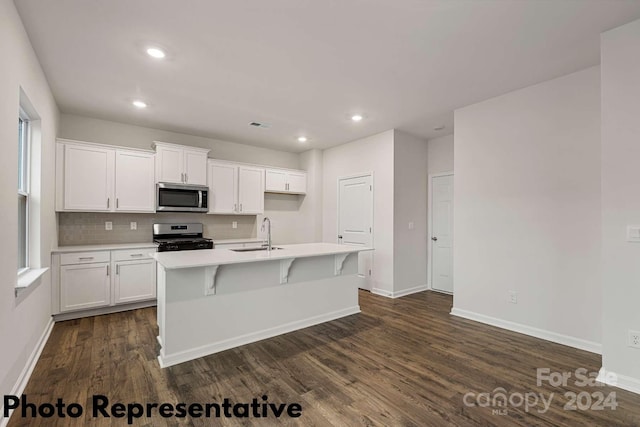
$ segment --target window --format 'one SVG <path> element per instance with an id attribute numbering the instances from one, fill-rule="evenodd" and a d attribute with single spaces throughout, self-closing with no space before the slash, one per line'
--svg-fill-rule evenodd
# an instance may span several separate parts
<path id="1" fill-rule="evenodd" d="M 30 139 L 29 134 L 30 128 L 28 118 L 25 113 L 21 110 L 18 120 L 18 221 L 18 273 L 28 270 L 29 264 L 28 254 L 29 252 L 29 174 L 29 157 Z"/>

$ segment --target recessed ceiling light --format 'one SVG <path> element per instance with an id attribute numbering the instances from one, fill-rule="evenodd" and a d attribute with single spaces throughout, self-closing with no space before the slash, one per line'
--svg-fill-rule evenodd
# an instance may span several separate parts
<path id="1" fill-rule="evenodd" d="M 165 52 L 158 48 L 148 48 L 146 51 L 148 55 L 154 58 L 159 59 L 165 58 L 166 55 Z"/>
<path id="2" fill-rule="evenodd" d="M 363 116 L 359 114 L 354 114 L 356 115 L 351 116 L 351 120 L 355 122 L 358 122 L 362 120 L 363 118 Z"/>
<path id="3" fill-rule="evenodd" d="M 299 136 L 301 137 L 298 137 L 298 142 L 302 143 L 307 142 L 307 138 L 303 136 Z"/>
<path id="4" fill-rule="evenodd" d="M 145 102 L 138 100 L 136 100 L 131 103 L 136 107 L 142 109 L 147 107 L 147 104 Z"/>

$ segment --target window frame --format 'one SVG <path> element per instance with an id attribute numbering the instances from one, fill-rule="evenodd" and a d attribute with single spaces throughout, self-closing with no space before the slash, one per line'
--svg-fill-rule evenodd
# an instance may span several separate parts
<path id="1" fill-rule="evenodd" d="M 30 161 L 31 133 L 30 118 L 21 107 L 18 118 L 19 131 L 18 138 L 18 170 L 19 174 L 18 179 L 18 201 L 21 197 L 25 197 L 25 213 L 24 222 L 25 228 L 24 243 L 24 254 L 19 254 L 19 258 L 24 257 L 25 262 L 23 268 L 18 264 L 18 276 L 22 275 L 30 270 L 30 261 L 29 257 L 30 247 L 30 178 L 31 166 Z M 17 250 L 21 250 L 20 243 Z M 18 230 L 19 235 L 21 230 Z"/>

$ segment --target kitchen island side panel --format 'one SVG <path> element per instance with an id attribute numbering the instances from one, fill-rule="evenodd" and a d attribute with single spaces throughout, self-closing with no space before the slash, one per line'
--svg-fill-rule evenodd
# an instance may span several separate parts
<path id="1" fill-rule="evenodd" d="M 291 267 L 289 276 L 291 281 L 281 284 L 280 261 L 272 261 L 235 265 L 221 265 L 217 273 L 216 295 L 204 294 L 205 283 L 210 283 L 209 270 L 205 267 L 165 270 L 159 276 L 159 301 L 162 297 L 163 304 L 159 304 L 159 316 L 163 318 L 159 322 L 162 349 L 159 359 L 161 366 L 168 366 L 320 323 L 360 312 L 358 301 L 358 286 L 361 279 L 357 275 L 357 255 L 349 255 L 344 262 L 342 273 L 336 275 L 333 257 L 319 257 L 295 260 Z M 237 292 L 232 291 L 235 283 Z"/>

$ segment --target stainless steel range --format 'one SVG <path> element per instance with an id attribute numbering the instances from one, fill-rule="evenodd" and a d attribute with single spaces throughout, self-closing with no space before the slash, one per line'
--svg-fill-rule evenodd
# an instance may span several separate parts
<path id="1" fill-rule="evenodd" d="M 203 225 L 200 223 L 188 223 L 184 224 L 153 224 L 153 235 L 154 243 L 159 243 L 158 252 L 173 251 L 208 249 L 212 249 L 214 246 L 213 240 L 208 238 L 203 238 Z"/>

